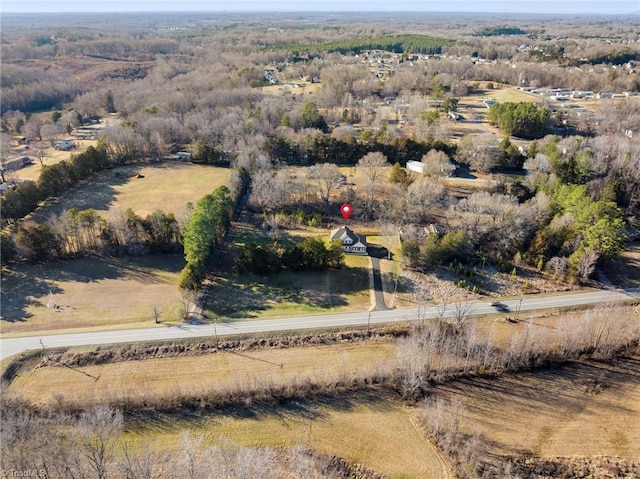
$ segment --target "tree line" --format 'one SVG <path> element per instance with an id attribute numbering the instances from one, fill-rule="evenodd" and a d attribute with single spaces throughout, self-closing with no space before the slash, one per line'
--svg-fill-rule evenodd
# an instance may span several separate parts
<path id="1" fill-rule="evenodd" d="M 545 134 L 549 125 L 550 115 L 550 111 L 546 108 L 541 108 L 530 102 L 504 102 L 491 105 L 487 119 L 492 124 L 500 127 L 505 134 L 530 139 L 542 138 Z"/>
<path id="2" fill-rule="evenodd" d="M 402 35 L 387 35 L 365 38 L 353 38 L 327 42 L 316 45 L 306 44 L 292 44 L 285 47 L 280 46 L 279 48 L 285 48 L 290 51 L 295 52 L 338 52 L 342 54 L 355 54 L 359 55 L 365 51 L 374 50 L 406 54 L 438 54 L 442 53 L 444 47 L 455 44 L 455 40 L 424 35 L 408 34 Z"/>
<path id="3" fill-rule="evenodd" d="M 337 241 L 332 242 L 327 246 L 322 239 L 308 237 L 298 244 L 290 247 L 281 245 L 276 242 L 264 244 L 249 243 L 240 247 L 240 250 L 234 264 L 239 273 L 250 273 L 260 275 L 274 274 L 286 269 L 293 272 L 306 271 L 323 271 L 329 269 L 340 269 L 344 264 L 344 254 L 341 243 Z"/>
<path id="4" fill-rule="evenodd" d="M 19 224 L 15 235 L 12 239 L 3 233 L 2 254 L 3 264 L 10 262 L 19 256 L 36 262 L 98 254 L 105 255 L 138 255 L 152 253 L 176 253 L 182 250 L 181 241 L 182 233 L 179 222 L 174 214 L 157 210 L 143 218 L 129 208 L 125 212 L 114 214 L 107 221 L 94 209 L 81 210 L 71 208 L 58 215 L 53 215 L 46 222 L 24 221 Z"/>
<path id="5" fill-rule="evenodd" d="M 99 145 L 98 147 L 89 146 L 83 153 L 71 156 L 70 160 L 63 160 L 58 163 L 50 165 L 43 165 L 37 182 L 28 181 L 18 184 L 12 189 L 8 189 L 3 195 L 3 200 L 0 206 L 3 222 L 13 222 L 20 219 L 33 212 L 41 202 L 53 197 L 59 196 L 82 181 L 97 173 L 117 164 L 123 164 L 109 156 L 105 147 Z"/>

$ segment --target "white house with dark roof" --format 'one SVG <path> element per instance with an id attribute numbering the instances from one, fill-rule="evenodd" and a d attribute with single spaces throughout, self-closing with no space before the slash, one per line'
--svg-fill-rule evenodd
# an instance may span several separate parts
<path id="1" fill-rule="evenodd" d="M 359 235 L 345 225 L 339 228 L 337 228 L 331 231 L 329 240 L 332 242 L 336 240 L 341 241 L 344 253 L 353 254 L 367 255 L 367 247 L 366 236 Z"/>

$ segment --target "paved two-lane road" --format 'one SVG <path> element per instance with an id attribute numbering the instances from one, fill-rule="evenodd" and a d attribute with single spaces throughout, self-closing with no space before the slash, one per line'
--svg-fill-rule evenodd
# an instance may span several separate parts
<path id="1" fill-rule="evenodd" d="M 327 328 L 410 321 L 418 319 L 418 308 L 413 308 L 341 314 L 336 314 L 263 320 L 251 320 L 201 325 L 182 325 L 129 330 L 37 336 L 5 339 L 0 339 L 0 360 L 29 350 L 42 348 L 41 343 L 48 348 L 166 340 L 171 340 L 211 336 L 215 334 L 219 336 L 302 329 Z M 640 298 L 640 289 L 621 291 L 600 290 L 600 291 L 552 296 L 526 296 L 521 300 L 502 301 L 497 307 L 487 302 L 479 302 L 472 305 L 469 311 L 469 316 L 474 316 L 503 311 L 531 311 L 549 308 L 599 304 Z M 429 307 L 420 309 L 420 317 L 428 319 L 438 317 L 438 307 Z M 454 309 L 450 305 L 444 316 L 451 316 Z"/>

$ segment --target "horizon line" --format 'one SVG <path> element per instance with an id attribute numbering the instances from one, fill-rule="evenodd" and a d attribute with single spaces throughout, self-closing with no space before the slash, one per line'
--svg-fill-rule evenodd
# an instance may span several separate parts
<path id="1" fill-rule="evenodd" d="M 0 12 L 0 16 L 6 14 L 28 14 L 32 15 L 61 14 L 100 14 L 104 13 L 111 14 L 142 13 L 252 13 L 260 14 L 265 13 L 279 13 L 302 14 L 319 13 L 323 14 L 340 13 L 370 14 L 375 13 L 437 13 L 446 14 L 517 15 L 547 15 L 570 16 L 591 16 L 596 15 L 619 16 L 640 14 L 640 7 L 637 11 L 619 12 L 602 12 L 598 11 L 588 12 L 576 12 L 500 11 L 462 10 L 373 10 L 366 11 L 358 10 L 261 10 L 249 9 L 231 10 L 209 9 L 195 9 L 181 10 L 177 9 L 155 10 L 144 9 L 138 10 L 51 10 L 43 11 L 15 10 Z"/>

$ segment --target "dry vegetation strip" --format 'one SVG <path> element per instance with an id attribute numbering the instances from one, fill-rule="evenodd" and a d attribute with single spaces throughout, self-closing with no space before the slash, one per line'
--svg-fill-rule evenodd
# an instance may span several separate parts
<path id="1" fill-rule="evenodd" d="M 571 363 L 550 369 L 497 379 L 485 378 L 473 378 L 438 387 L 436 395 L 451 400 L 459 400 L 464 407 L 461 429 L 468 433 L 481 433 L 491 447 L 491 452 L 501 455 L 532 454 L 541 457 L 610 456 L 636 460 L 640 457 L 640 358 L 616 360 L 611 364 L 600 362 Z"/>

